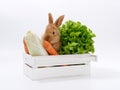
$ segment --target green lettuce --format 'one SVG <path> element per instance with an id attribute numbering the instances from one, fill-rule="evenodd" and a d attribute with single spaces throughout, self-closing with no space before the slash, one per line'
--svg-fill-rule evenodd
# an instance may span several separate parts
<path id="1" fill-rule="evenodd" d="M 88 52 L 94 53 L 95 50 L 94 47 L 93 43 L 94 45 L 94 40 L 92 38 L 97 36 L 92 32 L 92 30 L 88 28 L 86 27 L 88 26 L 83 25 L 79 22 L 75 22 L 71 20 L 66 21 L 63 25 L 62 23 L 62 25 L 59 29 L 61 34 L 61 41 L 62 43 L 61 48 L 59 52 L 61 55 L 68 54 L 79 54 L 90 53 Z"/>

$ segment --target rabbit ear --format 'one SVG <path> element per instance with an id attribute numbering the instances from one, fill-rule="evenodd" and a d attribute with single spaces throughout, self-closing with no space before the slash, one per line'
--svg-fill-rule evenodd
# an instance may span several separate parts
<path id="1" fill-rule="evenodd" d="M 53 24 L 53 18 L 51 13 L 48 14 L 49 19 L 48 17 L 49 21 L 49 24 Z"/>
<path id="2" fill-rule="evenodd" d="M 55 25 L 58 27 L 61 25 L 64 18 L 64 15 L 60 16 L 55 22 Z"/>

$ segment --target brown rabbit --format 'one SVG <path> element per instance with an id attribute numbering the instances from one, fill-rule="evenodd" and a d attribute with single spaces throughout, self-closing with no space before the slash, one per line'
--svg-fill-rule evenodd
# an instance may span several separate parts
<path id="1" fill-rule="evenodd" d="M 46 40 L 51 43 L 54 49 L 58 52 L 59 52 L 61 44 L 60 40 L 60 36 L 59 27 L 61 25 L 64 18 L 64 15 L 60 16 L 55 22 L 56 23 L 53 23 L 53 19 L 51 13 L 49 13 L 48 16 L 49 24 L 47 25 L 46 30 L 43 36 L 43 40 Z"/>

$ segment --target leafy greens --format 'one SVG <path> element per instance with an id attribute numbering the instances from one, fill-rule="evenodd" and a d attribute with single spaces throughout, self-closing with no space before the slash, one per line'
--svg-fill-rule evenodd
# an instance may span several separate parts
<path id="1" fill-rule="evenodd" d="M 94 46 L 93 44 L 94 42 L 92 38 L 97 36 L 92 32 L 92 30 L 88 28 L 84 25 L 83 25 L 79 22 L 75 22 L 71 20 L 69 20 L 65 22 L 60 28 L 61 37 L 61 41 L 62 43 L 61 48 L 59 53 L 63 55 L 66 54 L 79 54 L 90 53 L 88 52 L 94 53 L 95 49 L 94 51 Z"/>

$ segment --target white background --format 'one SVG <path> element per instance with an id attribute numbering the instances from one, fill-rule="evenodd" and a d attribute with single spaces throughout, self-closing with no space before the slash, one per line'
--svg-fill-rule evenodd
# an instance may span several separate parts
<path id="1" fill-rule="evenodd" d="M 0 90 L 40 90 L 45 89 L 54 90 L 62 90 L 66 89 L 73 90 L 71 89 L 86 90 L 120 90 L 120 35 L 120 1 L 118 0 L 0 0 Z M 55 19 L 60 15 L 64 14 L 65 16 L 64 22 L 69 19 L 82 22 L 82 24 L 84 24 L 91 28 L 96 35 L 97 37 L 93 40 L 95 40 L 95 47 L 96 51 L 95 53 L 98 57 L 98 62 L 92 62 L 91 74 L 91 78 L 74 78 L 54 80 L 38 81 L 39 82 L 33 81 L 32 81 L 23 75 L 23 66 L 22 68 L 23 62 L 22 54 L 23 52 L 23 45 L 22 41 L 23 37 L 28 30 L 31 30 L 36 33 L 40 36 L 42 35 L 48 22 L 48 12 L 52 12 Z"/>

